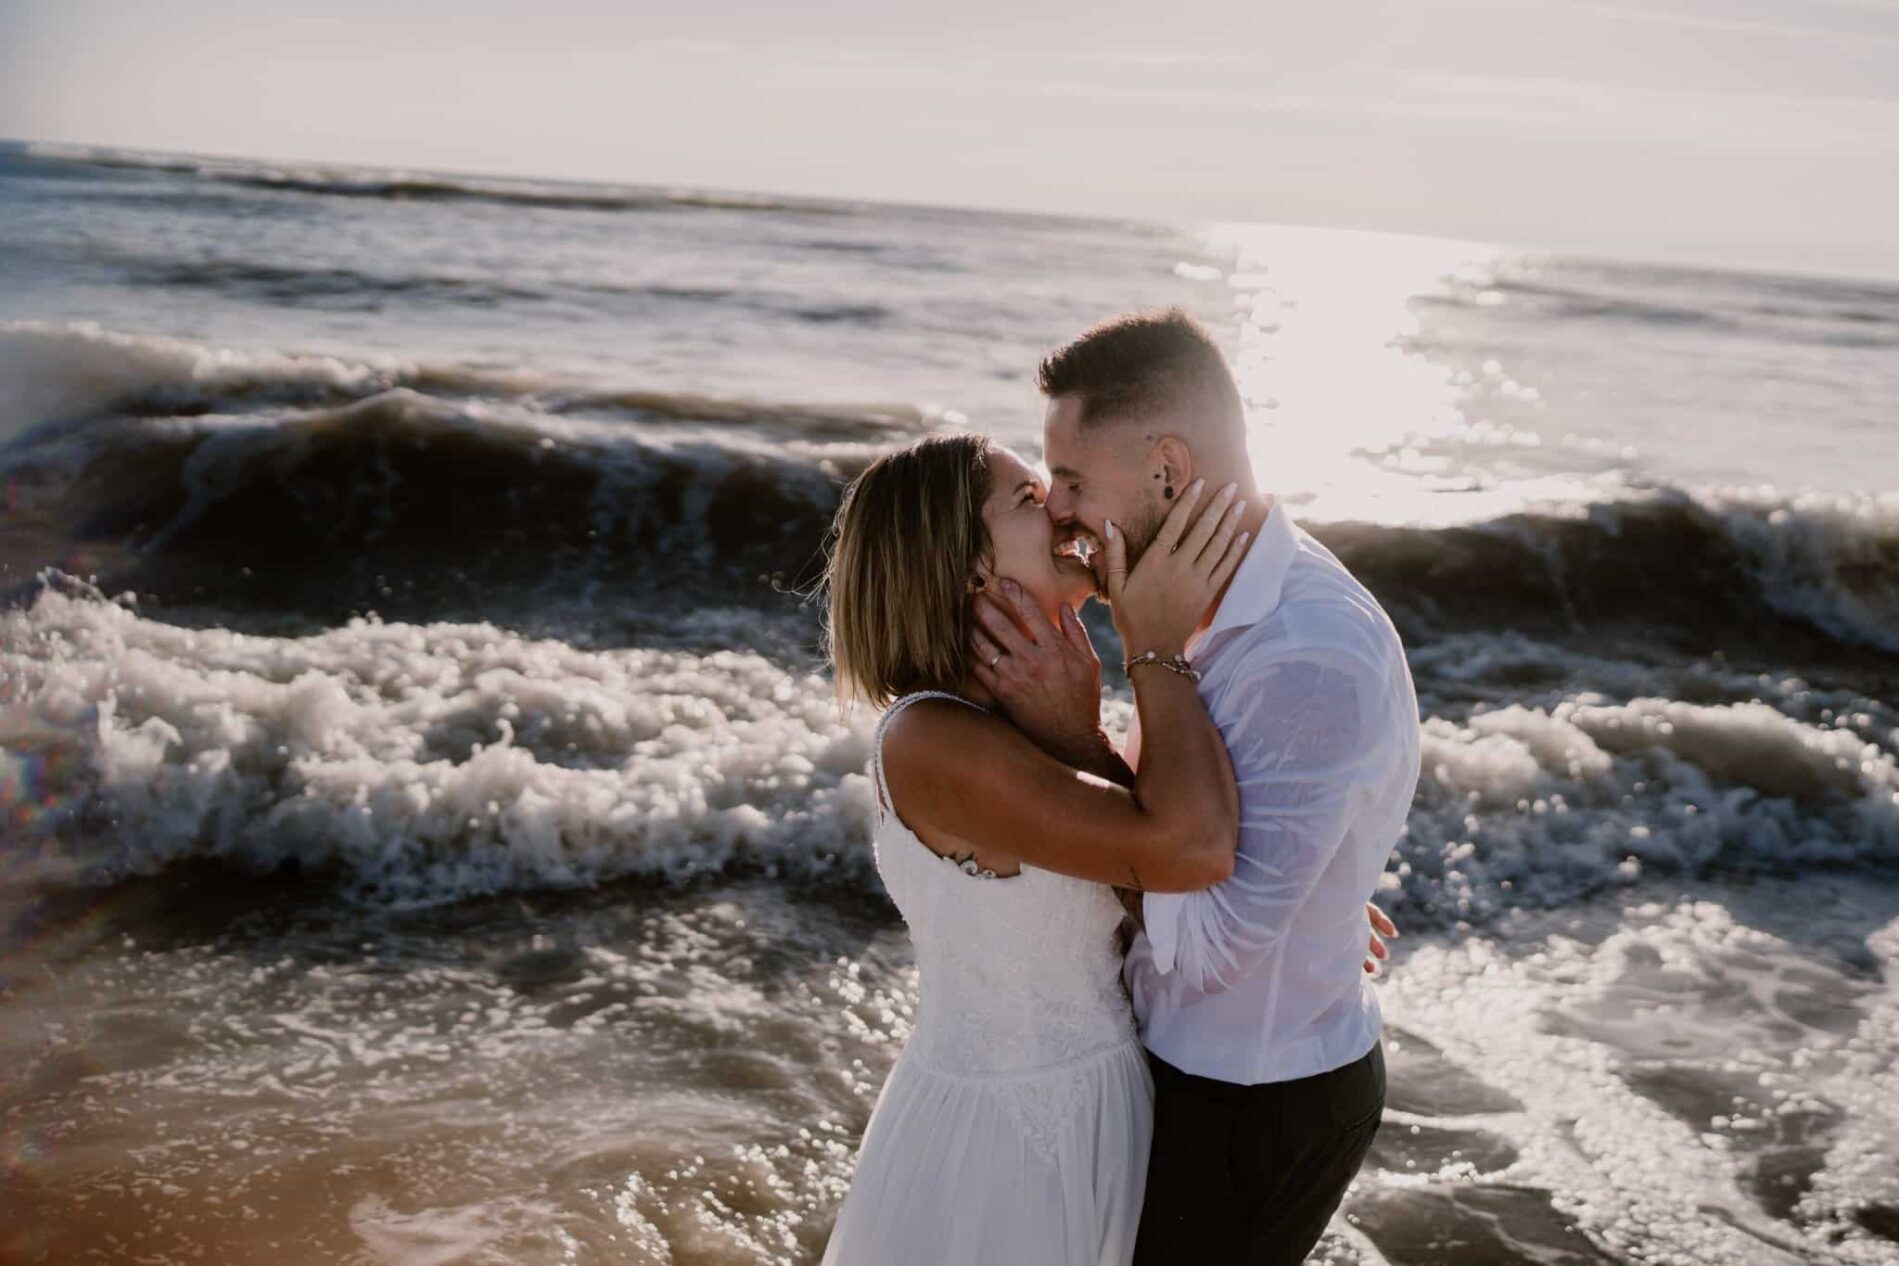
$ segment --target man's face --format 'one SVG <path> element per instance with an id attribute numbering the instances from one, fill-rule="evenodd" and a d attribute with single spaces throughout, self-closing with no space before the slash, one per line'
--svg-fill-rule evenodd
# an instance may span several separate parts
<path id="1" fill-rule="evenodd" d="M 1044 455 L 1049 472 L 1049 490 L 1044 508 L 1059 531 L 1084 544 L 1096 579 L 1097 596 L 1106 601 L 1105 520 L 1112 519 L 1125 536 L 1129 567 L 1133 566 L 1166 517 L 1158 482 L 1150 479 L 1147 459 L 1151 449 L 1142 427 L 1132 423 L 1108 423 L 1084 432 L 1081 423 L 1082 406 L 1078 397 L 1064 396 L 1050 400 L 1045 416 Z"/>

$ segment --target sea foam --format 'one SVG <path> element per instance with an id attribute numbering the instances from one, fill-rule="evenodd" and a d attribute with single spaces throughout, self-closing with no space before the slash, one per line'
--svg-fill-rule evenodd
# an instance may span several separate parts
<path id="1" fill-rule="evenodd" d="M 14 768 L 8 810 L 39 841 L 42 864 L 93 879 L 153 871 L 180 857 L 220 857 L 249 869 L 294 864 L 338 871 L 348 886 L 385 901 L 427 902 L 504 889 L 585 886 L 635 874 L 675 883 L 699 874 L 755 868 L 849 884 L 869 883 L 868 716 L 841 716 L 828 678 L 752 652 L 582 648 L 484 623 L 413 625 L 364 618 L 306 637 L 270 637 L 166 624 L 64 578 L 0 620 L 7 697 L 0 740 Z M 1705 869 L 1773 872 L 1899 862 L 1899 735 L 1869 734 L 1870 716 L 1808 723 L 1760 701 L 1718 704 L 1586 694 L 1535 707 L 1516 705 L 1426 717 L 1418 798 L 1386 878 L 1388 903 L 1426 921 L 1486 921 L 1518 906 L 1554 905 L 1656 870 L 1694 875 Z M 110 822 L 115 846 L 89 855 L 87 826 Z"/>
<path id="2" fill-rule="evenodd" d="M 842 720 L 826 683 L 736 651 L 699 656 L 647 650 L 585 651 L 483 625 L 394 626 L 365 618 L 312 637 L 288 639 L 168 626 L 110 602 L 48 589 L 31 608 L 0 617 L 8 695 L 0 741 L 15 769 L 11 812 L 41 832 L 81 837 L 87 824 L 113 824 L 114 851 L 59 859 L 95 879 L 150 872 L 184 856 L 222 857 L 242 867 L 269 869 L 285 862 L 340 870 L 351 885 L 390 901 L 432 901 L 510 888 L 587 885 L 634 873 L 681 879 L 744 861 L 816 875 L 860 862 L 869 809 L 864 722 Z"/>

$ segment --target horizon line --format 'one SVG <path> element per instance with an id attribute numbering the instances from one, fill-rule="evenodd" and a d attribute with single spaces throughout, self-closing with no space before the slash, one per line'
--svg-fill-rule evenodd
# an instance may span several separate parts
<path id="1" fill-rule="evenodd" d="M 996 216 L 1013 216 L 1103 224 L 1130 224 L 1200 230 L 1232 226 L 1325 230 L 1390 236 L 1575 260 L 1801 280 L 1899 285 L 1899 267 L 1889 273 L 1873 269 L 1856 271 L 1764 261 L 1714 263 L 1704 258 L 1660 253 L 1649 255 L 1567 248 L 1553 245 L 1370 225 L 1235 218 L 1200 215 L 1157 216 L 1092 213 L 1037 206 L 917 201 L 889 195 L 819 194 L 791 190 L 662 181 L 625 181 L 599 177 L 470 170 L 206 150 L 169 149 L 138 144 L 0 135 L 0 146 L 48 146 L 90 151 L 113 151 L 142 156 L 290 166 L 437 177 L 566 185 L 597 189 L 624 189 L 802 201 L 807 203 Z M 48 154 L 51 161 L 87 162 Z"/>

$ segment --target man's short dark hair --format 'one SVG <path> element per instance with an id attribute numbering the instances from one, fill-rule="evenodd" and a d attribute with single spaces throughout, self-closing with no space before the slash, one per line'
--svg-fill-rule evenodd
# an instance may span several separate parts
<path id="1" fill-rule="evenodd" d="M 1038 369 L 1038 387 L 1049 399 L 1073 395 L 1082 401 L 1081 423 L 1139 415 L 1154 411 L 1187 397 L 1213 400 L 1236 420 L 1243 418 L 1240 395 L 1224 356 L 1208 331 L 1182 309 L 1173 307 L 1162 310 L 1132 313 L 1098 324 L 1044 358 Z"/>

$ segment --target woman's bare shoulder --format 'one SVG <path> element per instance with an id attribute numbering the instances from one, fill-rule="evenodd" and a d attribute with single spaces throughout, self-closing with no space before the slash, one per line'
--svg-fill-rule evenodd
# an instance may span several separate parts
<path id="1" fill-rule="evenodd" d="M 925 699 L 906 706 L 886 727 L 883 759 L 889 795 L 903 820 L 931 850 L 951 858 L 965 852 L 980 865 L 1001 875 L 1016 874 L 1020 860 L 1003 846 L 995 826 L 996 801 L 1018 800 L 1018 793 L 1008 788 L 1012 772 L 1007 766 L 1022 755 L 1014 745 L 1028 743 L 1003 717 L 947 699 Z"/>
<path id="2" fill-rule="evenodd" d="M 1014 727 L 995 714 L 952 699 L 930 697 L 907 705 L 885 728 L 883 758 L 886 765 L 912 770 L 958 764 L 996 752 L 998 741 L 1006 743 L 1009 736 L 1020 737 Z"/>

